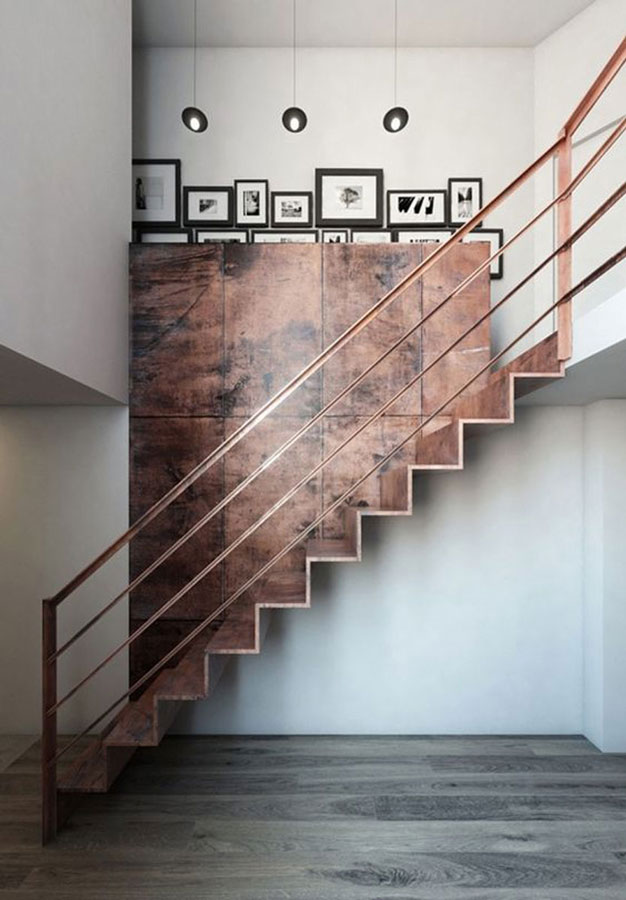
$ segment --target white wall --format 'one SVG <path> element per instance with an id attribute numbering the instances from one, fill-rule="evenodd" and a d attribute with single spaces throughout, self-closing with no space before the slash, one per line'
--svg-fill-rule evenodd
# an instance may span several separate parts
<path id="1" fill-rule="evenodd" d="M 14 408 L 0 408 L 0 644 L 0 733 L 38 733 L 40 724 L 41 599 L 57 591 L 128 526 L 128 439 L 127 410 L 119 408 L 43 407 Z M 73 631 L 128 582 L 126 553 L 122 553 L 61 607 L 59 642 L 68 636 L 70 624 Z M 92 665 L 128 631 L 128 614 L 125 602 L 87 637 L 81 640 L 60 667 L 59 690 L 63 691 Z M 87 693 L 82 693 L 60 719 L 60 731 L 70 732 L 82 727 L 127 687 L 127 659 L 122 654 L 117 665 L 110 668 Z"/>
<path id="2" fill-rule="evenodd" d="M 558 132 L 626 34 L 626 5 L 623 0 L 597 0 L 535 48 L 535 147 L 537 154 L 557 138 Z M 626 237 L 626 201 L 622 200 L 611 212 L 575 245 L 573 252 L 573 277 L 575 283 L 622 246 Z M 622 183 L 626 160 L 626 136 L 620 140 L 574 193 L 573 207 L 574 227 L 584 221 L 600 203 Z M 626 69 L 623 69 L 574 137 L 575 142 L 626 114 Z M 626 287 L 626 265 L 615 268 L 574 302 L 574 316 L 579 316 Z M 608 136 L 608 131 L 573 150 L 573 164 L 575 174 Z M 536 233 L 537 259 L 543 259 L 553 247 L 552 222 L 549 216 Z M 537 180 L 536 199 L 537 207 L 543 206 L 553 195 L 553 174 L 549 166 Z M 537 309 L 545 308 L 552 300 L 552 283 L 550 275 L 537 280 Z"/>
<path id="3" fill-rule="evenodd" d="M 177 730 L 206 733 L 353 733 L 579 733 L 582 729 L 582 409 L 557 407 L 519 411 L 517 424 L 469 442 L 465 472 L 417 475 L 414 517 L 367 521 L 362 564 L 316 566 L 311 611 L 275 611 L 261 656 L 241 658 L 230 665 L 210 702 L 190 705 L 178 721 Z"/>
<path id="4" fill-rule="evenodd" d="M 391 136 L 381 127 L 382 116 L 392 103 L 392 55 L 389 49 L 304 49 L 299 52 L 298 102 L 306 109 L 310 123 L 302 135 L 287 134 L 280 121 L 281 113 L 291 102 L 291 52 L 286 49 L 198 49 L 198 101 L 211 119 L 208 131 L 196 136 L 182 126 L 179 113 L 190 101 L 192 61 L 190 49 L 136 49 L 134 55 L 134 156 L 181 158 L 183 184 L 228 184 L 237 178 L 268 178 L 273 190 L 313 190 L 315 167 L 383 167 L 386 188 L 446 187 L 449 176 L 483 176 L 486 200 L 494 196 L 533 159 L 533 54 L 531 49 L 404 49 L 399 54 L 399 102 L 406 103 L 412 117 L 405 131 Z M 531 215 L 534 195 L 531 185 L 484 224 L 503 227 L 508 235 Z M 529 237 L 505 257 L 505 281 L 493 283 L 495 300 L 513 280 L 515 272 L 528 271 L 532 257 L 532 241 Z M 522 296 L 505 316 L 511 328 L 524 319 L 524 300 Z M 495 330 L 501 334 L 506 319 L 499 315 Z"/>
<path id="5" fill-rule="evenodd" d="M 131 59 L 131 0 L 0 0 L 0 198 L 5 225 L 1 239 L 0 294 L 0 343 L 117 400 L 125 400 L 127 390 L 128 242 L 130 233 Z"/>
<path id="6" fill-rule="evenodd" d="M 624 513 L 626 506 L 626 474 L 624 467 L 626 440 L 626 400 L 612 400 L 592 404 L 585 409 L 584 534 L 584 719 L 585 733 L 604 751 L 623 752 L 626 747 L 626 700 L 623 687 L 626 679 L 626 655 L 624 651 L 624 639 L 626 635 L 626 608 L 624 601 L 626 582 L 626 527 Z"/>

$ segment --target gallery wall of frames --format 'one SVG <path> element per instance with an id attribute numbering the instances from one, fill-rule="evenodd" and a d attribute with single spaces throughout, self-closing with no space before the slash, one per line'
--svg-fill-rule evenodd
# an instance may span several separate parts
<path id="1" fill-rule="evenodd" d="M 450 177 L 445 187 L 427 188 L 385 189 L 383 169 L 315 169 L 315 191 L 271 191 L 268 179 L 237 179 L 230 185 L 181 185 L 181 160 L 175 159 L 133 160 L 133 240 L 143 243 L 235 242 L 248 243 L 426 243 L 442 243 L 460 226 L 476 215 L 484 204 L 482 177 Z M 504 244 L 503 229 L 478 227 L 467 235 L 463 241 L 488 241 L 491 246 L 491 255 Z M 491 265 L 491 278 L 496 279 L 503 277 L 503 255 Z"/>

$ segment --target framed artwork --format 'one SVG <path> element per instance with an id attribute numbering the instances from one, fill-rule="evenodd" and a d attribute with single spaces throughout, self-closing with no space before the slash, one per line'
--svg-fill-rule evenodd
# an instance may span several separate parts
<path id="1" fill-rule="evenodd" d="M 368 230 L 352 230 L 351 237 L 352 243 L 360 244 L 383 243 L 391 243 L 392 239 L 392 232 L 384 229 L 379 230 L 373 229 Z"/>
<path id="2" fill-rule="evenodd" d="M 298 231 L 276 230 L 263 230 L 265 231 L 252 232 L 252 243 L 276 243 L 280 244 L 293 243 L 316 243 L 318 239 L 318 234 L 317 230 Z"/>
<path id="3" fill-rule="evenodd" d="M 185 225 L 205 226 L 205 228 L 231 226 L 233 223 L 233 187 L 216 187 L 184 186 L 183 191 L 183 217 Z"/>
<path id="4" fill-rule="evenodd" d="M 383 221 L 383 169 L 316 169 L 315 175 L 316 191 L 316 224 L 321 227 L 330 228 L 355 227 L 355 228 L 380 227 Z"/>
<path id="5" fill-rule="evenodd" d="M 321 235 L 321 239 L 322 243 L 347 243 L 349 240 L 349 233 L 348 229 L 337 229 L 335 230 L 322 230 Z"/>
<path id="6" fill-rule="evenodd" d="M 148 225 L 155 226 L 178 226 L 180 222 L 180 197 L 181 163 L 179 159 L 160 159 L 148 160 L 134 159 L 132 166 L 132 220 L 134 226 Z"/>
<path id="7" fill-rule="evenodd" d="M 235 194 L 236 224 L 238 228 L 249 226 L 262 227 L 268 227 L 268 217 L 269 185 L 267 180 L 237 180 L 234 182 Z"/>
<path id="8" fill-rule="evenodd" d="M 489 256 L 491 256 L 504 244 L 504 238 L 503 229 L 475 229 L 463 238 L 462 242 L 468 242 L 487 241 L 490 245 Z M 490 277 L 494 280 L 503 278 L 503 255 L 501 255 L 495 260 L 491 262 L 490 269 Z"/>
<path id="9" fill-rule="evenodd" d="M 313 192 L 271 192 L 271 222 L 272 228 L 285 227 L 291 228 L 296 227 L 311 228 L 313 224 Z"/>
<path id="10" fill-rule="evenodd" d="M 137 239 L 139 243 L 192 243 L 193 233 L 191 228 L 141 228 L 137 230 Z"/>
<path id="11" fill-rule="evenodd" d="M 448 196 L 449 200 L 448 217 L 448 224 L 454 226 L 461 226 L 474 216 L 481 208 L 483 203 L 482 178 L 449 178 L 448 183 Z"/>
<path id="12" fill-rule="evenodd" d="M 394 241 L 405 243 L 442 243 L 448 239 L 453 232 L 453 229 L 416 229 L 414 230 L 398 230 L 394 231 Z"/>
<path id="13" fill-rule="evenodd" d="M 206 231 L 197 229 L 195 235 L 196 243 L 209 243 L 213 242 L 232 243 L 248 243 L 248 231 L 244 229 L 240 230 L 210 230 Z"/>
<path id="14" fill-rule="evenodd" d="M 387 191 L 387 226 L 401 226 L 405 227 L 418 226 L 431 226 L 438 227 L 447 225 L 447 191 L 443 189 L 436 189 L 432 190 L 393 190 Z"/>

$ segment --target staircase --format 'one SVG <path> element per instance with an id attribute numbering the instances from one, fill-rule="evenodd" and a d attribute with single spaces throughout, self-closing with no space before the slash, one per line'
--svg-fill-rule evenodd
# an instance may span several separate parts
<path id="1" fill-rule="evenodd" d="M 261 650 L 260 609 L 309 607 L 312 563 L 358 562 L 361 558 L 361 517 L 411 515 L 413 472 L 463 468 L 464 440 L 484 430 L 514 423 L 515 399 L 563 376 L 572 341 L 571 306 L 574 297 L 626 257 L 625 247 L 572 287 L 572 248 L 626 193 L 624 182 L 573 232 L 571 225 L 571 195 L 626 130 L 626 117 L 619 121 L 582 169 L 572 177 L 571 152 L 572 136 L 626 60 L 626 39 L 618 48 L 553 145 L 443 245 L 425 245 L 416 264 L 276 392 L 228 433 L 209 455 L 182 477 L 95 561 L 43 605 L 43 840 L 53 840 L 74 796 L 107 791 L 138 747 L 158 746 L 184 702 L 209 698 L 230 656 Z M 396 365 L 392 396 L 380 395 L 357 429 L 329 450 L 296 484 L 286 478 L 283 495 L 216 553 L 195 561 L 199 570 L 190 581 L 185 576 L 173 596 L 132 626 L 127 639 L 59 700 L 57 693 L 57 662 L 80 638 L 175 552 L 225 510 L 245 487 L 260 477 L 342 400 L 414 336 L 443 321 L 444 309 L 451 311 L 455 329 L 442 329 L 436 353 L 421 355 L 413 375 Z M 57 610 L 60 605 L 120 550 L 135 540 L 173 503 L 220 463 L 283 404 L 293 403 L 294 393 L 320 372 L 332 372 L 331 360 L 384 314 L 393 319 L 397 298 L 425 288 L 428 274 L 441 280 L 446 265 L 456 274 L 413 318 L 407 330 L 387 341 L 377 358 L 360 362 L 336 396 L 326 399 L 277 450 L 271 443 L 254 466 L 189 528 L 184 527 L 146 568 L 140 566 L 127 587 L 59 648 L 57 640 Z M 136 674 L 128 691 L 103 710 L 82 733 L 60 748 L 57 739 L 57 711 L 126 647 L 136 647 L 145 634 L 212 572 L 217 573 L 238 546 L 250 547 L 241 581 L 232 592 L 223 591 L 182 631 L 177 631 Z M 412 424 L 401 439 L 375 447 L 374 463 L 343 481 L 312 517 L 296 527 L 286 544 L 276 538 L 266 555 L 253 552 L 261 526 L 273 516 L 277 522 L 290 499 L 370 425 L 384 418 L 436 372 L 438 388 L 428 406 L 405 419 Z M 558 161 L 558 194 L 495 253 L 487 258 L 485 245 L 460 245 L 461 239 L 551 159 Z M 554 250 L 496 304 L 469 308 L 461 302 L 472 284 L 485 286 L 491 264 L 552 209 L 557 213 L 558 243 Z M 486 347 L 471 358 L 456 354 L 522 286 L 555 260 L 558 268 L 558 296 L 520 333 L 493 356 Z M 520 343 L 531 343 L 538 327 L 556 317 L 555 331 L 520 353 Z M 59 765 L 66 752 L 88 736 L 87 746 L 64 768 Z M 299 247 L 280 247 L 284 259 L 296 259 Z M 190 257 L 171 257 L 186 272 Z M 470 271 L 464 267 L 469 246 L 473 255 Z M 361 488 L 367 488 L 367 504 L 358 499 Z M 192 252 L 173 246 L 172 254 Z"/>

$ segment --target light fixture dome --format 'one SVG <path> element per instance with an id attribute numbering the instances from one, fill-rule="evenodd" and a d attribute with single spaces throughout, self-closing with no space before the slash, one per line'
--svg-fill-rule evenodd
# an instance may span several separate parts
<path id="1" fill-rule="evenodd" d="M 308 121 L 306 114 L 303 109 L 293 106 L 286 109 L 282 116 L 282 123 L 286 130 L 293 133 L 297 133 L 304 130 Z"/>
<path id="2" fill-rule="evenodd" d="M 204 112 L 195 106 L 190 106 L 183 109 L 181 117 L 183 122 L 187 128 L 195 133 L 203 132 L 208 128 L 208 119 Z"/>
<path id="3" fill-rule="evenodd" d="M 405 128 L 409 120 L 409 114 L 406 108 L 399 106 L 395 106 L 387 111 L 383 118 L 383 126 L 387 132 L 395 133 Z"/>

